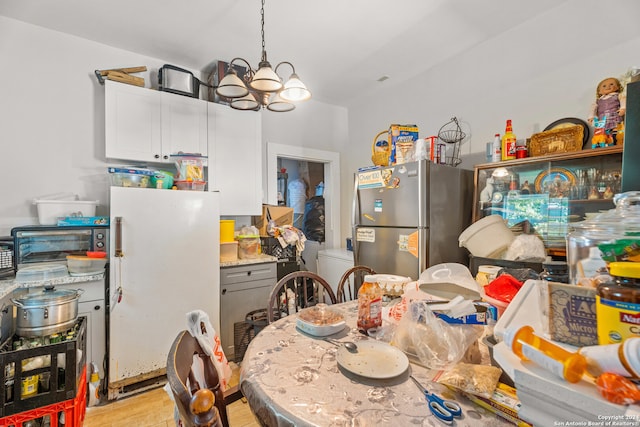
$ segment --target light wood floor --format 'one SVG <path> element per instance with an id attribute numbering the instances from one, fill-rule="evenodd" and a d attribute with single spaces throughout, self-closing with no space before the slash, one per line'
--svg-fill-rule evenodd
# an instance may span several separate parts
<path id="1" fill-rule="evenodd" d="M 158 388 L 140 394 L 120 399 L 104 405 L 87 408 L 83 427 L 128 427 L 132 426 L 149 427 L 175 427 L 173 403 L 163 388 Z M 258 424 L 244 398 L 227 406 L 227 411 L 231 427 L 259 427 L 259 422 Z M 230 385 L 237 384 L 238 378 L 238 367 L 231 365 L 234 369 L 234 375 L 230 381 Z"/>

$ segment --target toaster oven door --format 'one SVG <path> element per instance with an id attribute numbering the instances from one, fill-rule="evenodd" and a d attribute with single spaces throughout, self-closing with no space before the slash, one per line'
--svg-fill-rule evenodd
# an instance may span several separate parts
<path id="1" fill-rule="evenodd" d="M 29 265 L 48 263 L 66 264 L 66 255 L 85 255 L 87 251 L 106 251 L 106 242 L 108 242 L 108 229 L 98 230 L 91 228 L 66 228 L 20 229 L 11 230 L 14 238 L 14 265 L 16 270 Z"/>

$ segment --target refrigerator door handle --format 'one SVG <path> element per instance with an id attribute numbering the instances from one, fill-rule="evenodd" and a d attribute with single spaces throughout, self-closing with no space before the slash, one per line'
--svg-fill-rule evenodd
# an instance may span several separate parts
<path id="1" fill-rule="evenodd" d="M 115 229 L 115 251 L 114 256 L 119 258 L 123 257 L 122 246 L 122 217 L 115 217 L 116 226 Z"/>
<path id="2" fill-rule="evenodd" d="M 352 248 L 355 256 L 357 257 L 358 251 L 358 245 L 356 236 L 357 214 L 360 214 L 357 210 L 359 205 L 360 205 L 358 188 L 358 178 L 357 173 L 354 176 L 354 191 L 352 201 L 353 199 L 352 206 Z M 357 260 L 355 260 L 355 261 L 357 265 Z"/>

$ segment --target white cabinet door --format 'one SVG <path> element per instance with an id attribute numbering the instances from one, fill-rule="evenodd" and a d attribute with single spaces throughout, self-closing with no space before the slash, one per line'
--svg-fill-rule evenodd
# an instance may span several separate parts
<path id="1" fill-rule="evenodd" d="M 207 154 L 207 102 L 202 100 L 110 81 L 105 81 L 105 125 L 106 157 L 109 158 L 158 163 L 172 163 L 171 155 L 179 152 Z"/>
<path id="2" fill-rule="evenodd" d="M 168 156 L 179 152 L 188 153 L 199 153 L 206 157 L 207 153 L 207 101 L 165 92 L 161 92 L 161 119 L 163 159 Z"/>
<path id="3" fill-rule="evenodd" d="M 78 316 L 86 316 L 87 320 L 87 325 L 86 360 L 88 365 L 92 362 L 96 363 L 99 370 L 99 374 L 100 378 L 105 378 L 103 363 L 106 355 L 106 342 L 105 335 L 106 331 L 105 318 L 105 305 L 104 300 L 81 302 L 78 303 Z M 89 380 L 90 369 L 90 366 L 87 366 L 87 380 Z"/>
<path id="4" fill-rule="evenodd" d="M 105 85 L 105 125 L 106 157 L 111 158 L 133 160 L 149 162 L 160 162 L 162 153 L 161 142 L 161 103 L 159 92 L 139 87 L 106 80 Z"/>
<path id="5" fill-rule="evenodd" d="M 262 215 L 262 153 L 261 130 L 261 113 L 252 111 L 239 111 L 222 104 L 208 103 L 209 169 L 209 190 L 220 192 L 220 202 L 221 215 Z"/>

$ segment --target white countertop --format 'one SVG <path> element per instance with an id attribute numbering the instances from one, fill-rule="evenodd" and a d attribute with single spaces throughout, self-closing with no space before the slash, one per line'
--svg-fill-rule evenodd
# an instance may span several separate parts
<path id="1" fill-rule="evenodd" d="M 236 266 L 245 265 L 274 262 L 278 262 L 278 258 L 270 255 L 262 254 L 258 258 L 239 259 L 232 261 L 220 262 L 220 268 Z"/>
<path id="2" fill-rule="evenodd" d="M 15 278 L 0 280 L 0 299 L 4 298 L 12 293 L 17 289 L 35 287 L 41 287 L 47 285 L 57 285 L 88 282 L 90 281 L 103 280 L 106 273 L 100 273 L 100 274 L 85 276 L 66 276 L 44 281 L 16 282 Z"/>

